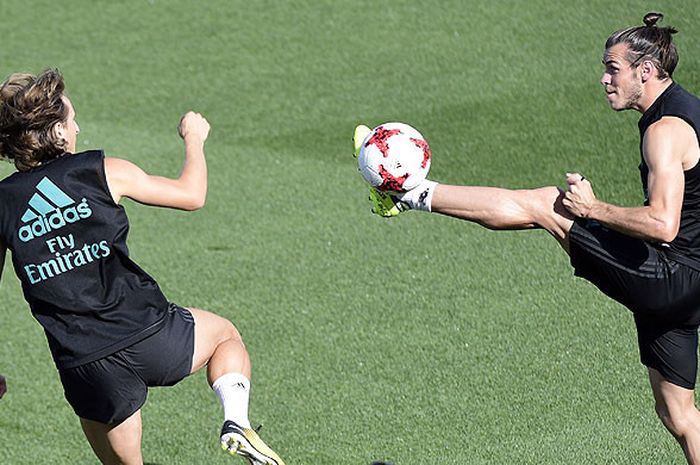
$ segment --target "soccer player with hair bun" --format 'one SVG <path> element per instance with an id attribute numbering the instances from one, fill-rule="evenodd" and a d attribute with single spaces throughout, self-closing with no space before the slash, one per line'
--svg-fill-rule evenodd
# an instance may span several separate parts
<path id="1" fill-rule="evenodd" d="M 106 156 L 99 149 L 76 153 L 76 140 L 80 131 L 72 101 L 65 95 L 63 76 L 54 69 L 37 74 L 12 74 L 0 86 L 0 157 L 12 161 L 17 171 L 0 182 L 0 273 L 3 267 L 7 248 L 12 252 L 12 262 L 33 315 L 43 327 L 67 400 L 73 409 L 94 452 L 104 465 L 143 465 L 141 446 L 142 425 L 141 410 L 151 386 L 170 386 L 206 366 L 208 380 L 224 407 L 224 423 L 220 435 L 221 446 L 232 454 L 242 455 L 253 465 L 284 465 L 283 461 L 260 438 L 250 425 L 248 413 L 251 368 L 249 355 L 236 328 L 229 320 L 200 309 L 181 307 L 167 300 L 155 280 L 130 259 L 126 242 L 130 222 L 119 202 L 124 197 L 147 205 L 193 211 L 204 206 L 207 190 L 207 172 L 204 147 L 211 126 L 201 114 L 188 112 L 180 120 L 178 131 L 184 142 L 185 157 L 181 174 L 173 179 L 148 174 L 131 162 Z M 0 375 L 0 398 L 6 391 L 6 379 Z"/>
<path id="2" fill-rule="evenodd" d="M 544 229 L 554 237 L 568 254 L 576 275 L 590 281 L 604 293 L 632 311 L 636 325 L 641 362 L 646 366 L 658 416 L 681 446 L 689 464 L 700 465 L 700 414 L 694 402 L 698 357 L 698 331 L 700 316 L 700 100 L 672 80 L 679 56 L 672 39 L 676 29 L 657 25 L 664 16 L 659 13 L 649 13 L 643 19 L 643 25 L 625 28 L 614 33 L 607 39 L 602 60 L 605 68 L 600 81 L 609 105 L 616 111 L 632 109 L 642 114 L 639 121 L 641 162 L 639 166 L 644 203 L 637 207 L 623 207 L 595 198 L 591 181 L 579 173 L 565 174 L 567 188 L 547 187 L 528 190 L 511 190 L 492 187 L 459 186 L 440 184 L 427 180 L 410 191 L 398 195 L 369 190 L 374 212 L 388 218 L 410 209 L 433 212 L 477 223 L 493 230 Z M 355 132 L 356 152 L 370 129 L 360 125 Z"/>

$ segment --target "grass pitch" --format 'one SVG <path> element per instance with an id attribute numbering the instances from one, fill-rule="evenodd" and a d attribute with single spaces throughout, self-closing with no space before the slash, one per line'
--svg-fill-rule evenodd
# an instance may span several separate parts
<path id="1" fill-rule="evenodd" d="M 126 202 L 132 226 L 130 249 L 135 260 L 159 281 L 171 301 L 205 308 L 231 318 L 241 330 L 254 362 L 251 421 L 264 424 L 263 436 L 290 465 L 329 463 L 359 465 L 382 459 L 401 465 L 552 464 L 652 464 L 684 462 L 680 451 L 656 419 L 644 368 L 639 364 L 632 320 L 627 312 L 572 275 L 566 257 L 544 232 L 490 232 L 464 222 L 412 212 L 389 222 L 370 215 L 365 186 L 350 155 L 353 126 L 396 120 L 413 124 L 429 139 L 434 156 L 431 178 L 443 182 L 522 187 L 563 184 L 565 171 L 583 171 L 601 198 L 625 205 L 639 205 L 637 114 L 610 112 L 599 84 L 603 41 L 615 29 L 639 23 L 648 9 L 660 9 L 677 29 L 681 60 L 675 79 L 691 91 L 700 92 L 700 14 L 691 0 L 652 4 L 642 1 L 568 3 L 548 0 L 484 2 L 468 1 L 208 1 L 49 2 L 5 0 L 0 25 L 0 74 L 57 67 L 65 74 L 81 128 L 79 148 L 102 148 L 110 155 L 131 159 L 150 172 L 177 176 L 183 157 L 175 124 L 189 108 L 202 112 L 213 125 L 207 148 L 211 188 L 206 208 L 193 214 L 158 210 Z M 0 290 L 2 333 L 0 372 L 8 376 L 9 392 L 0 403 L 0 464 L 86 464 L 96 462 L 65 400 L 39 324 L 32 319 L 8 263 Z M 201 372 L 173 388 L 152 390 L 144 412 L 144 456 L 149 465 L 231 463 L 216 445 L 222 413 Z"/>

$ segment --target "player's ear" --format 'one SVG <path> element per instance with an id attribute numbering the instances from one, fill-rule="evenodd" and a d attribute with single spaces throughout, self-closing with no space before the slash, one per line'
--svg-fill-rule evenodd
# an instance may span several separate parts
<path id="1" fill-rule="evenodd" d="M 640 69 L 640 74 L 643 83 L 647 81 L 657 74 L 658 71 L 655 64 L 649 60 L 645 60 L 639 65 Z"/>
<path id="2" fill-rule="evenodd" d="M 57 122 L 52 128 L 52 132 L 53 136 L 59 140 L 66 140 L 66 130 L 65 125 L 61 122 Z"/>

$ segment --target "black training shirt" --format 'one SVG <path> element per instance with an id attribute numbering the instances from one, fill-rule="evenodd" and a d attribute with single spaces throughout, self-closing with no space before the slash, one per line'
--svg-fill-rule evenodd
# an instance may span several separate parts
<path id="1" fill-rule="evenodd" d="M 148 336 L 157 330 L 167 309 L 167 302 L 156 282 L 130 259 L 126 243 L 129 225 L 124 209 L 113 201 L 107 185 L 104 169 L 104 154 L 100 151 L 89 151 L 76 154 L 67 154 L 29 171 L 14 173 L 0 182 L 0 240 L 10 249 L 15 272 L 21 281 L 25 297 L 34 316 L 44 328 L 54 360 L 59 368 L 69 368 L 104 357 Z"/>

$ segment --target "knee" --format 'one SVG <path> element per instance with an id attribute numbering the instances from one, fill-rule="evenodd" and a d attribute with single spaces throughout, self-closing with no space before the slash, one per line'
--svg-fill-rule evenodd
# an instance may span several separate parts
<path id="1" fill-rule="evenodd" d="M 567 236 L 574 219 L 573 215 L 567 211 L 563 204 L 563 191 L 557 187 L 552 186 L 534 189 L 527 191 L 526 198 L 531 210 L 531 215 L 537 225 L 546 230 L 556 237 L 562 239 Z"/>
<path id="2" fill-rule="evenodd" d="M 194 317 L 195 323 L 195 339 L 199 339 L 203 345 L 203 350 L 206 354 L 212 349 L 225 342 L 237 342 L 243 344 L 241 334 L 231 321 L 224 317 L 210 312 L 195 308 L 188 308 Z"/>
<path id="3" fill-rule="evenodd" d="M 241 334 L 236 327 L 230 320 L 224 319 L 225 324 L 222 324 L 222 328 L 223 334 L 225 340 L 229 340 L 240 343 L 242 345 L 244 345 Z"/>

